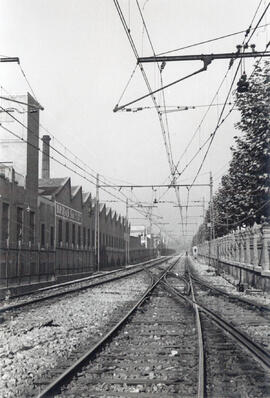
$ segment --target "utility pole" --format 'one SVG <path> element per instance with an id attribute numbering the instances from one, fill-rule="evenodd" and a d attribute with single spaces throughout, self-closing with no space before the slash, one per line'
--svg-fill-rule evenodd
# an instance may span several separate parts
<path id="1" fill-rule="evenodd" d="M 95 257 L 96 261 L 97 271 L 99 271 L 100 263 L 100 253 L 99 230 L 99 174 L 97 174 L 96 181 L 96 199 L 95 218 Z"/>
<path id="2" fill-rule="evenodd" d="M 213 237 L 213 183 L 212 172 L 210 172 L 210 185 L 209 183 L 210 189 L 210 204 L 209 208 L 210 222 L 210 226 L 209 243 L 209 264 L 211 264 L 211 241 Z"/>
<path id="3" fill-rule="evenodd" d="M 149 216 L 150 230 L 150 257 L 152 257 L 152 206 L 149 212 Z"/>
<path id="4" fill-rule="evenodd" d="M 211 203 L 211 207 L 212 223 L 212 239 L 215 239 L 215 226 L 214 215 L 214 211 L 213 194 L 213 181 L 212 172 L 210 172 L 210 187 Z"/>
<path id="5" fill-rule="evenodd" d="M 125 253 L 126 265 L 130 264 L 129 263 L 129 226 L 128 209 L 129 205 L 128 198 L 126 200 L 126 228 L 125 245 Z"/>

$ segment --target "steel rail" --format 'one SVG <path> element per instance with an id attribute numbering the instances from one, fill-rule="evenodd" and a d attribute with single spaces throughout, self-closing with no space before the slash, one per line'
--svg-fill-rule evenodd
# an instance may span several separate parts
<path id="1" fill-rule="evenodd" d="M 188 298 L 180 293 L 174 288 L 167 283 L 163 282 L 167 289 L 171 291 L 176 297 L 183 299 L 193 306 L 193 304 L 197 304 L 199 310 L 205 314 L 222 330 L 227 332 L 250 353 L 251 353 L 256 360 L 268 371 L 270 370 L 270 353 L 261 346 L 250 339 L 250 337 L 243 332 L 239 330 L 234 326 L 218 315 L 201 304 L 199 304 L 195 301 L 194 303 L 193 299 Z"/>
<path id="2" fill-rule="evenodd" d="M 198 372 L 198 379 L 197 398 L 204 398 L 205 396 L 205 381 L 204 352 L 204 346 L 203 341 L 201 324 L 199 311 L 195 299 L 193 287 L 191 279 L 189 277 L 189 282 L 187 281 L 185 277 L 181 277 L 180 275 L 169 272 L 168 276 L 173 276 L 183 281 L 187 284 L 188 284 L 192 297 L 192 305 L 195 313 L 196 319 L 196 324 L 198 336 L 199 361 Z M 166 276 L 166 284 L 170 284 L 167 280 L 167 275 Z M 185 257 L 185 267 L 186 265 L 187 260 Z M 171 287 L 174 289 L 176 288 Z"/>
<path id="3" fill-rule="evenodd" d="M 179 260 L 179 257 L 175 262 L 169 265 L 168 269 L 164 270 L 157 280 L 151 284 L 143 295 L 134 305 L 110 331 L 98 342 L 86 352 L 82 356 L 51 383 L 36 397 L 41 398 L 50 397 L 54 396 L 64 383 L 71 379 L 74 374 L 78 369 L 82 367 L 85 362 L 90 360 L 101 348 L 125 323 L 129 318 L 143 303 L 147 299 L 149 295 L 155 288 L 160 282 L 164 276 L 170 269 L 174 267 Z"/>
<path id="4" fill-rule="evenodd" d="M 25 307 L 34 304 L 44 301 L 70 294 L 85 290 L 91 288 L 107 283 L 125 278 L 137 273 L 144 271 L 144 266 L 141 266 L 140 268 L 127 273 L 115 276 L 112 277 L 108 279 L 95 282 L 90 284 L 91 285 L 76 287 L 67 291 L 57 292 L 47 296 L 37 298 L 8 306 L 7 306 L 0 308 L 0 314 L 3 313 Z M 148 267 L 153 267 L 164 261 L 164 259 L 159 259 L 158 263 L 148 265 Z M 101 275 L 100 277 L 107 276 L 105 275 Z"/>
<path id="5" fill-rule="evenodd" d="M 103 273 L 93 274 L 86 277 L 81 278 L 72 280 L 66 282 L 58 283 L 41 288 L 29 291 L 21 294 L 10 296 L 10 299 L 18 298 L 35 294 L 41 293 L 47 291 L 49 291 L 74 284 L 82 283 L 87 281 L 91 281 L 100 278 L 117 273 L 117 272 L 126 271 L 132 268 L 134 268 L 147 265 L 155 262 L 158 259 L 153 259 L 140 263 L 134 264 L 115 269 L 116 270 L 107 271 Z M 167 256 L 163 257 L 166 258 Z"/>
<path id="6" fill-rule="evenodd" d="M 224 290 L 217 287 L 213 286 L 209 284 L 197 277 L 195 277 L 191 272 L 191 279 L 195 281 L 197 283 L 210 289 L 211 290 L 215 291 L 236 301 L 242 302 L 249 305 L 253 306 L 261 310 L 266 311 L 270 311 L 270 306 L 267 306 L 256 303 L 251 300 L 233 295 L 229 293 Z"/>
<path id="7" fill-rule="evenodd" d="M 227 296 L 232 299 L 238 301 L 243 302 L 250 305 L 255 307 L 261 310 L 268 311 L 270 311 L 270 306 L 268 306 L 261 304 L 256 303 L 251 300 L 233 295 L 220 288 L 213 286 L 204 281 L 203 279 L 199 278 L 193 274 L 192 266 L 191 262 L 190 257 L 188 257 L 189 267 L 190 274 L 192 279 L 196 281 L 198 283 L 212 290 L 216 291 L 221 294 Z"/>
<path id="8" fill-rule="evenodd" d="M 162 277 L 166 282 L 161 281 L 161 283 L 164 283 L 169 286 L 169 282 L 167 281 L 167 277 L 174 277 L 185 282 L 189 286 L 189 290 L 191 290 L 193 302 L 192 306 L 195 312 L 196 320 L 196 324 L 198 336 L 199 358 L 198 375 L 198 379 L 197 398 L 205 398 L 205 379 L 204 356 L 204 348 L 202 335 L 202 331 L 200 319 L 200 313 L 199 315 L 198 307 L 195 301 L 194 293 L 192 283 L 192 281 L 188 282 L 185 277 L 183 277 L 170 271 L 169 271 Z"/>
<path id="9" fill-rule="evenodd" d="M 189 295 L 190 294 L 190 290 L 191 290 L 190 284 L 187 279 L 183 276 L 173 272 L 168 272 L 168 276 L 167 274 L 166 279 L 167 281 L 167 277 L 172 277 L 178 279 L 182 281 L 186 284 L 187 289 L 187 293 L 185 294 Z"/>
<path id="10" fill-rule="evenodd" d="M 195 298 L 193 286 L 191 279 L 190 280 L 190 285 L 192 298 L 194 302 L 193 305 L 196 317 L 196 324 L 198 336 L 199 356 L 199 365 L 198 384 L 197 397 L 200 398 L 204 398 L 205 394 L 205 374 L 204 359 L 205 357 L 204 352 L 204 348 L 201 323 L 199 309 L 198 311 L 198 306 L 195 302 Z"/>

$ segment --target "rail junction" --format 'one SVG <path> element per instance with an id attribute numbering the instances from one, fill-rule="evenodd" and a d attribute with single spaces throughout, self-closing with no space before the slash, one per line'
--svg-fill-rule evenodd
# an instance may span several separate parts
<path id="1" fill-rule="evenodd" d="M 195 275 L 190 258 L 183 254 L 179 257 L 163 260 L 144 269 L 149 281 L 147 288 L 139 298 L 120 310 L 115 312 L 103 331 L 101 337 L 90 346 L 75 350 L 66 362 L 53 369 L 50 376 L 33 384 L 28 396 L 45 397 L 133 397 L 137 396 L 148 397 L 221 397 L 224 391 L 230 396 L 269 396 L 270 348 L 256 339 L 250 330 L 243 331 L 237 322 L 236 308 L 227 308 L 227 314 L 219 311 L 223 303 L 217 304 L 216 300 L 229 300 L 230 296 L 206 284 Z M 229 302 L 234 306 L 242 307 L 253 315 L 248 318 L 245 313 L 245 319 L 253 319 L 253 324 L 261 322 L 269 323 L 269 307 L 259 307 L 240 299 Z"/>

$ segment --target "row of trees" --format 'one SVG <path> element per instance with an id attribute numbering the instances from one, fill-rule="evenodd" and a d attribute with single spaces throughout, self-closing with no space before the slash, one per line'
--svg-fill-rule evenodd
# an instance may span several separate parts
<path id="1" fill-rule="evenodd" d="M 227 174 L 222 177 L 220 186 L 213 198 L 213 219 L 215 227 L 215 236 L 222 236 L 238 227 L 245 226 L 252 226 L 254 222 L 259 223 L 263 220 L 270 221 L 270 103 L 270 63 L 266 61 L 263 67 L 257 65 L 249 79 L 249 86 L 246 92 L 236 92 L 236 105 L 241 115 L 240 121 L 234 126 L 240 131 L 240 135 L 235 137 L 235 145 L 231 147 L 232 157 Z M 197 244 L 209 239 L 209 229 L 207 225 L 210 221 L 210 213 L 208 208 L 204 221 L 193 239 L 193 245 Z"/>

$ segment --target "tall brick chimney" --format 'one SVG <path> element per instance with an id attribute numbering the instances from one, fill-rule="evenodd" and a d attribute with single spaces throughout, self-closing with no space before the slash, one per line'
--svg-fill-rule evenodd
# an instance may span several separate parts
<path id="1" fill-rule="evenodd" d="M 43 143 L 42 154 L 42 171 L 41 175 L 42 179 L 49 179 L 50 177 L 50 141 L 51 139 L 49 135 L 44 135 L 42 138 Z"/>

